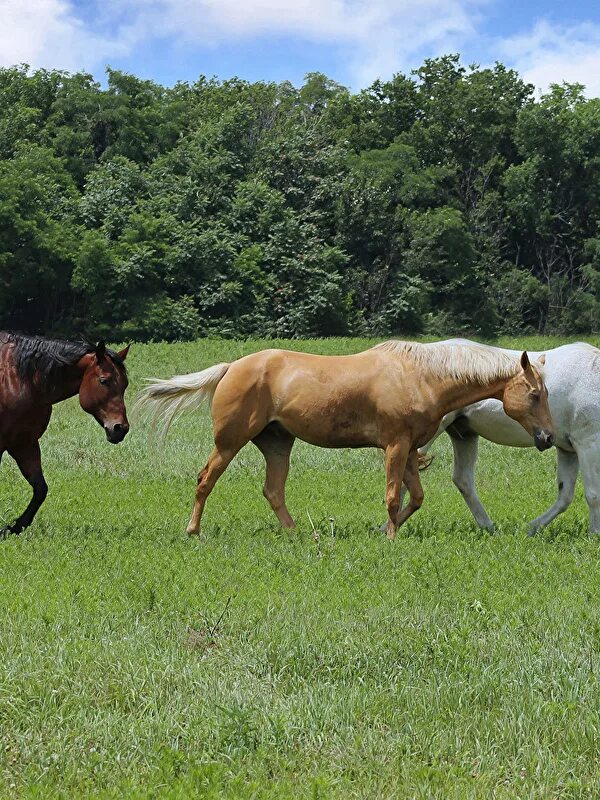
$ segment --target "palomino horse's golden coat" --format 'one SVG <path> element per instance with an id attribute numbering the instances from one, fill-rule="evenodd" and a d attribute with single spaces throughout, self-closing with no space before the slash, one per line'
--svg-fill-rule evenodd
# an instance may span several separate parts
<path id="1" fill-rule="evenodd" d="M 296 527 L 285 505 L 284 491 L 290 456 L 295 437 L 322 447 L 378 447 L 384 451 L 387 484 L 388 536 L 393 539 L 397 528 L 422 504 L 423 494 L 419 476 L 417 448 L 433 437 L 444 414 L 490 396 L 502 399 L 506 413 L 519 422 L 533 436 L 539 449 L 552 446 L 553 434 L 545 387 L 539 370 L 523 352 L 520 359 L 473 345 L 412 343 L 391 341 L 351 356 L 324 356 L 272 349 L 249 355 L 229 364 L 220 364 L 200 372 L 150 384 L 141 396 L 139 406 L 154 406 L 154 419 L 168 425 L 181 412 L 211 398 L 215 447 L 199 476 L 194 507 L 187 533 L 197 535 L 205 502 L 218 479 L 238 451 L 251 440 L 261 451 L 266 459 L 265 495 L 283 526 Z M 403 479 L 410 493 L 409 505 L 399 513 L 399 495 Z"/>

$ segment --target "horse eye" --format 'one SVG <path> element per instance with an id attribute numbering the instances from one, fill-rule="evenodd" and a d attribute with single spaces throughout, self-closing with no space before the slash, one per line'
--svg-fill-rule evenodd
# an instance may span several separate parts
<path id="1" fill-rule="evenodd" d="M 102 377 L 98 379 L 101 385 L 108 385 L 109 383 L 109 379 L 107 378 Z"/>

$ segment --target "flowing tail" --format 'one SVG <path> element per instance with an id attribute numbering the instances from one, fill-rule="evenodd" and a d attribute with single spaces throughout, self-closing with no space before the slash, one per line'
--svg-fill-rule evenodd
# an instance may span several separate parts
<path id="1" fill-rule="evenodd" d="M 165 380 L 152 378 L 146 380 L 152 382 L 143 390 L 135 404 L 135 410 L 142 412 L 149 411 L 150 420 L 153 427 L 160 426 L 165 435 L 175 419 L 185 412 L 198 408 L 206 400 L 211 403 L 217 386 L 230 367 L 230 363 L 220 363 L 197 373 L 177 376 Z"/>

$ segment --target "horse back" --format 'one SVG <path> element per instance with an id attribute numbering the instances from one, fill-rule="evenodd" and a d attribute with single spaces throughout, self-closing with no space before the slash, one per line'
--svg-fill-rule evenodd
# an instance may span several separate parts
<path id="1" fill-rule="evenodd" d="M 405 424 L 405 407 L 414 407 L 415 385 L 407 387 L 406 370 L 399 360 L 375 351 L 366 351 L 354 355 L 324 356 L 293 351 L 270 349 L 246 356 L 233 363 L 215 390 L 212 409 L 216 440 L 242 437 L 242 429 L 248 431 L 248 438 L 253 438 L 272 422 L 278 422 L 291 434 L 310 443 L 327 447 L 381 446 L 386 439 L 385 426 Z"/>

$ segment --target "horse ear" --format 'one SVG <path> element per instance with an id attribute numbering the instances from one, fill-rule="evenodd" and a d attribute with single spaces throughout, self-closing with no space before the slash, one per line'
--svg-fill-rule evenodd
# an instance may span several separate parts
<path id="1" fill-rule="evenodd" d="M 106 346 L 104 341 L 100 340 L 97 344 L 95 349 L 95 353 L 98 361 L 103 360 L 106 354 Z"/>
<path id="2" fill-rule="evenodd" d="M 118 352 L 117 355 L 120 359 L 124 361 L 126 358 L 130 348 L 130 347 L 129 343 L 125 348 Z"/>
<path id="3" fill-rule="evenodd" d="M 527 351 L 523 351 L 520 361 L 522 369 L 525 371 L 530 367 L 530 363 Z"/>
<path id="4" fill-rule="evenodd" d="M 544 353 L 540 355 L 537 360 L 542 366 L 545 365 L 546 357 L 545 353 Z"/>

